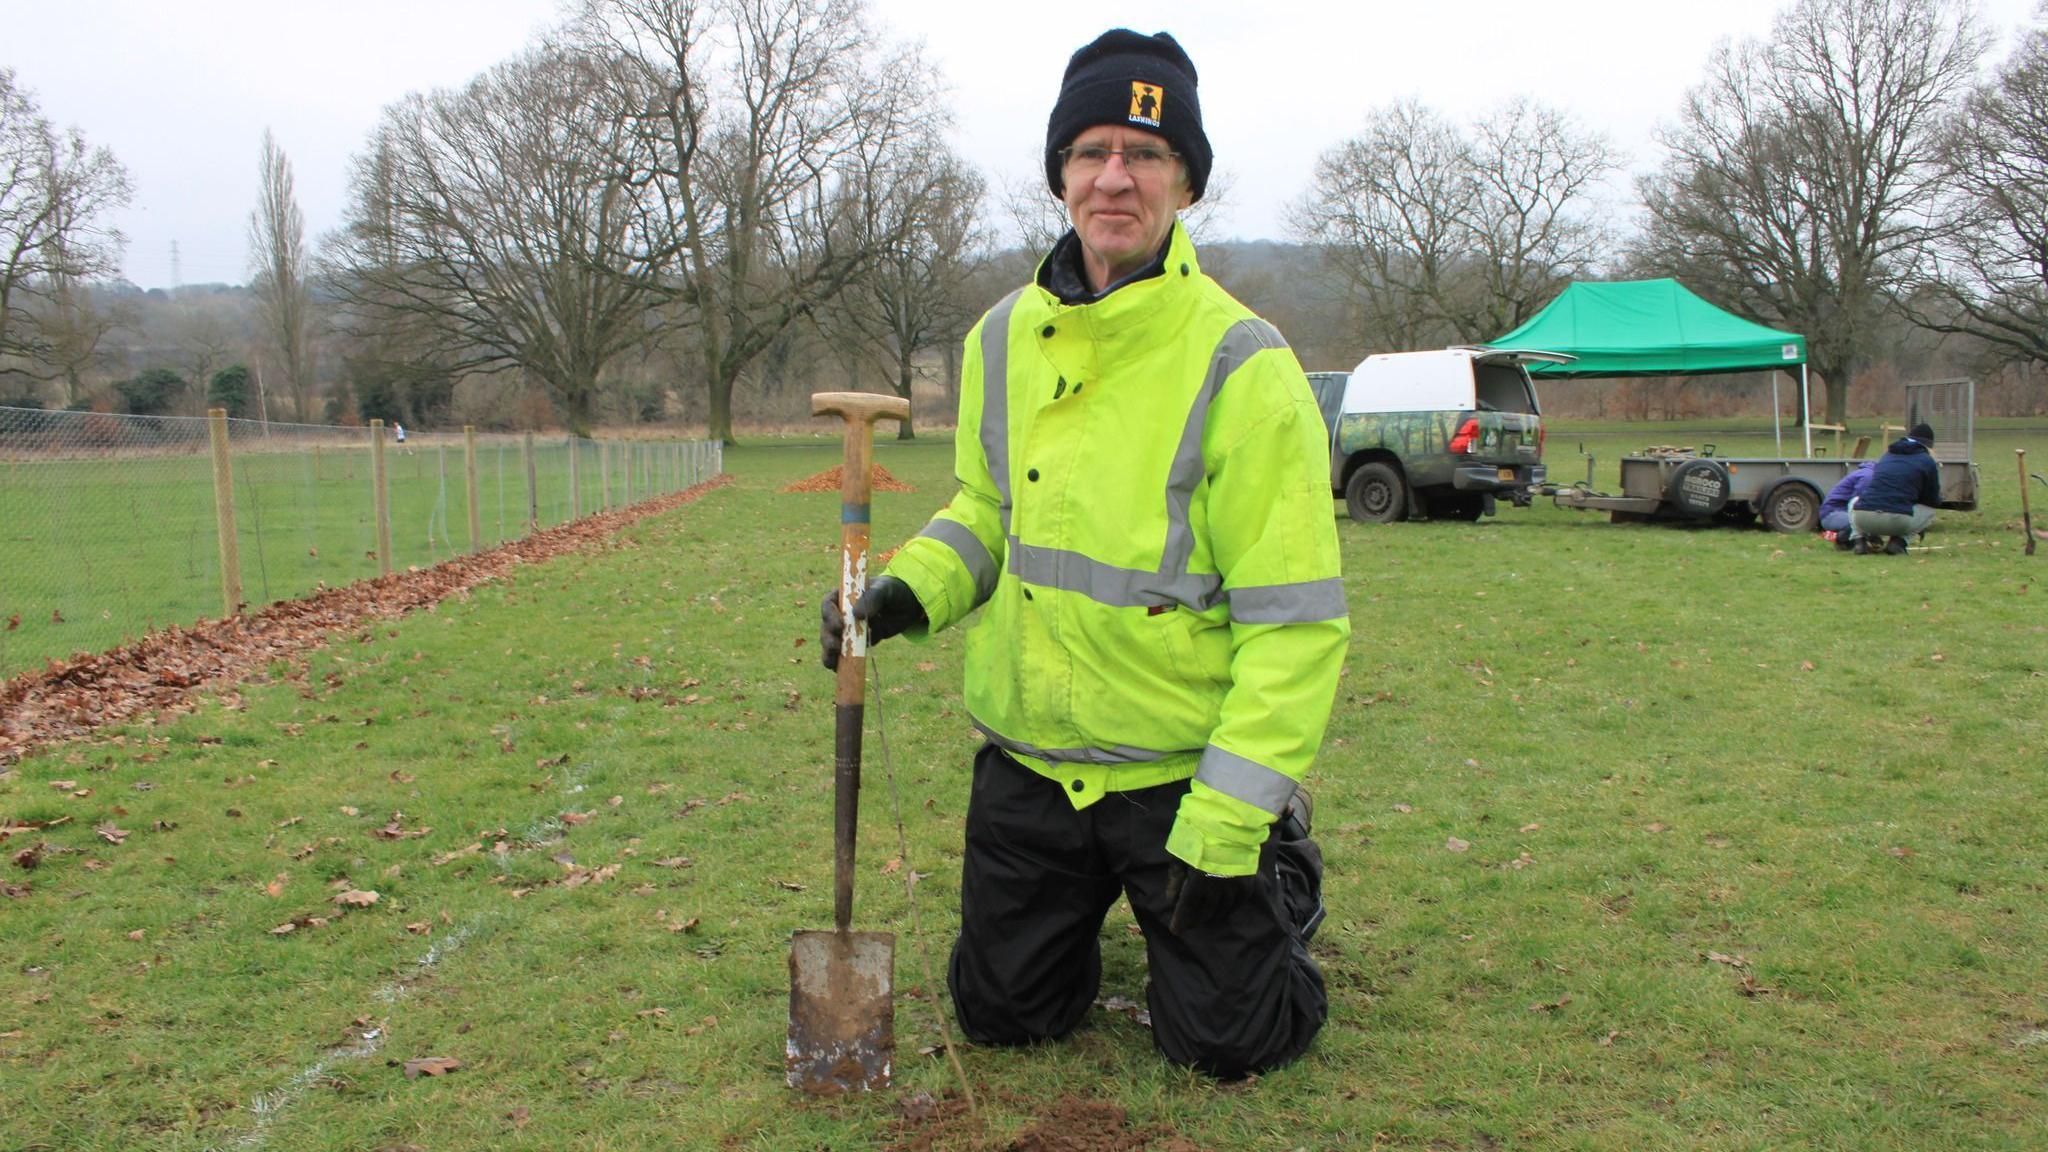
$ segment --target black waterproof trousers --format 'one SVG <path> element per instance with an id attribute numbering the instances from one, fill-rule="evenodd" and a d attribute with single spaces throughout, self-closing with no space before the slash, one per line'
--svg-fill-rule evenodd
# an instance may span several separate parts
<path id="1" fill-rule="evenodd" d="M 1075 810 L 1058 784 L 1017 763 L 991 744 L 976 754 L 962 876 L 962 928 L 951 957 L 949 982 L 959 1023 L 968 1038 L 985 1045 L 1017 1045 L 1064 1036 L 1080 1023 L 1097 996 L 1101 974 L 1100 929 L 1119 893 L 1126 895 L 1145 936 L 1150 978 L 1146 992 L 1155 1044 L 1168 1059 L 1228 1079 L 1285 1065 L 1305 1053 L 1328 1014 L 1324 981 L 1302 938 L 1320 904 L 1321 852 L 1290 813 L 1277 825 L 1260 856 L 1255 893 L 1226 918 L 1174 935 L 1168 928 L 1172 910 L 1165 897 L 1170 857 L 1163 847 L 1188 781 L 1110 795 L 1086 809 Z"/>

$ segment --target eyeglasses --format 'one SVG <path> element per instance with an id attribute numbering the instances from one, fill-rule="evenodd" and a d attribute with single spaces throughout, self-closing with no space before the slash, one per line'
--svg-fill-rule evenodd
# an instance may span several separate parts
<path id="1" fill-rule="evenodd" d="M 1101 174 L 1112 156 L 1121 157 L 1126 171 L 1135 176 L 1154 176 L 1163 174 L 1180 154 L 1165 148 L 1148 145 L 1139 145 L 1121 149 L 1098 146 L 1071 146 L 1060 150 L 1064 170 L 1070 175 L 1086 178 Z"/>

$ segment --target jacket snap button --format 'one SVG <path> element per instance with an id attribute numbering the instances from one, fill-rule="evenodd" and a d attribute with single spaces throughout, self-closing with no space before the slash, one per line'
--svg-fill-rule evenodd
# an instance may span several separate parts
<path id="1" fill-rule="evenodd" d="M 1024 598 L 1028 601 L 1034 599 L 1033 595 L 1029 588 L 1023 589 Z"/>
<path id="2" fill-rule="evenodd" d="M 1071 790 L 1077 793 L 1081 792 L 1085 790 L 1085 786 L 1083 780 L 1075 779 L 1070 784 Z"/>
<path id="3" fill-rule="evenodd" d="M 1186 263 L 1182 263 L 1179 267 L 1179 271 L 1182 276 L 1185 277 L 1189 275 L 1189 268 Z"/>
<path id="4" fill-rule="evenodd" d="M 1039 471 L 1034 468 L 1027 471 L 1027 479 L 1033 482 L 1039 481 Z"/>
<path id="5" fill-rule="evenodd" d="M 1050 338 L 1055 335 L 1056 329 L 1051 325 L 1047 325 L 1042 330 L 1041 335 L 1046 338 Z"/>

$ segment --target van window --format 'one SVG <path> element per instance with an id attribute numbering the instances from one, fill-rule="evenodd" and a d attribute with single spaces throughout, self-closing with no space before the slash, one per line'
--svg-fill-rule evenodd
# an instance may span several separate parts
<path id="1" fill-rule="evenodd" d="M 1477 406 L 1483 410 L 1536 415 L 1534 400 L 1520 369 L 1514 365 L 1491 364 L 1475 364 Z"/>

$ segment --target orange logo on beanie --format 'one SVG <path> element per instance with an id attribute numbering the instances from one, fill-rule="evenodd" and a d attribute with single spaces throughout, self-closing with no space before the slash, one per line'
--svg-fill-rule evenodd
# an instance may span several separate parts
<path id="1" fill-rule="evenodd" d="M 1155 128 L 1159 127 L 1163 109 L 1163 89 L 1159 86 L 1141 81 L 1131 81 L 1131 99 L 1128 117 L 1129 121 Z"/>

